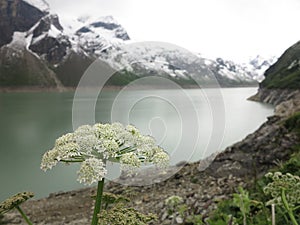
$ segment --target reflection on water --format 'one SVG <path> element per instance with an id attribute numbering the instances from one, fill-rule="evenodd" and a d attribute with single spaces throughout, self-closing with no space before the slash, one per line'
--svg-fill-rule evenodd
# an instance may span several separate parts
<path id="1" fill-rule="evenodd" d="M 99 96 L 96 108 L 96 122 L 102 122 L 119 121 L 123 123 L 130 123 L 136 125 L 143 133 L 153 135 L 161 145 L 170 153 L 173 165 L 182 160 L 195 161 L 238 141 L 259 127 L 273 111 L 272 106 L 245 100 L 256 92 L 256 88 L 228 88 L 222 90 L 223 98 L 213 97 L 214 89 L 204 91 L 193 89 L 181 93 L 176 90 L 132 90 L 121 94 L 117 91 L 107 90 Z M 63 190 L 69 190 L 82 187 L 76 180 L 77 165 L 59 166 L 45 173 L 39 169 L 40 161 L 42 154 L 53 146 L 55 139 L 65 133 L 72 130 L 72 113 L 73 93 L 0 93 L 0 131 L 1 141 L 0 176 L 1 182 L 0 201 L 17 192 L 27 190 L 35 192 L 37 197 L 47 196 L 51 192 Z M 220 118 L 224 118 L 226 127 L 223 140 L 214 140 L 212 135 L 213 127 Z M 224 111 L 213 112 L 212 104 L 217 104 L 225 103 Z M 219 149 L 208 143 L 221 143 Z M 208 101 L 206 94 L 213 96 Z M 83 115 L 88 109 L 82 108 Z M 91 101 L 86 98 L 78 101 Z"/>

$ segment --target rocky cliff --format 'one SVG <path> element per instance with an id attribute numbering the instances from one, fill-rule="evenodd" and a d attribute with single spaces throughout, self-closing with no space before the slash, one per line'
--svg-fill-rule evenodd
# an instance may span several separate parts
<path id="1" fill-rule="evenodd" d="M 299 111 L 300 107 L 300 42 L 298 42 L 292 46 L 285 51 L 283 55 L 279 58 L 277 62 L 273 64 L 270 68 L 266 70 L 265 75 L 266 78 L 261 82 L 259 86 L 259 90 L 257 94 L 249 98 L 251 100 L 258 101 L 266 103 L 275 105 L 276 107 L 275 114 L 281 116 L 287 116 L 297 111 Z"/>
<path id="2" fill-rule="evenodd" d="M 24 32 L 28 30 L 44 16 L 48 13 L 41 10 L 33 6 L 25 1 L 15 0 L 0 0 L 0 47 L 11 42 L 13 38 L 13 34 L 15 31 Z"/>

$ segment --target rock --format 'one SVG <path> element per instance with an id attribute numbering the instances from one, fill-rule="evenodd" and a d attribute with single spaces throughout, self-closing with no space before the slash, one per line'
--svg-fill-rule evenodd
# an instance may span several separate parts
<path id="1" fill-rule="evenodd" d="M 44 16 L 48 13 L 47 12 L 43 12 L 36 8 L 23 1 L 17 0 L 0 0 L 0 47 L 11 42 L 13 35 L 14 31 L 24 32 L 28 30 Z"/>
<path id="2" fill-rule="evenodd" d="M 183 223 L 183 219 L 182 218 L 178 216 L 178 218 L 177 216 L 175 220 L 178 224 L 182 224 Z"/>

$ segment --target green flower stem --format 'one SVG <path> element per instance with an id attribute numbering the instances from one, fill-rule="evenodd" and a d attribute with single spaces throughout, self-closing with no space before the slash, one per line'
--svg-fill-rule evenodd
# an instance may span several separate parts
<path id="1" fill-rule="evenodd" d="M 293 208 L 293 212 L 294 211 L 300 208 L 300 204 L 299 206 Z"/>
<path id="2" fill-rule="evenodd" d="M 74 160 L 59 160 L 62 162 L 67 163 L 71 163 L 81 162 L 85 161 L 81 159 L 76 160 L 78 159 Z"/>
<path id="3" fill-rule="evenodd" d="M 298 225 L 298 224 L 294 216 L 293 212 L 290 208 L 287 201 L 285 193 L 285 191 L 283 188 L 281 192 L 281 196 L 285 209 L 286 209 L 291 220 L 294 225 Z"/>
<path id="4" fill-rule="evenodd" d="M 93 216 L 91 225 L 96 225 L 98 224 L 98 220 L 99 220 L 97 215 L 100 213 L 101 208 L 101 204 L 103 192 L 104 184 L 104 178 L 100 181 L 98 181 L 97 193 L 96 197 L 96 201 L 95 203 Z"/>
<path id="5" fill-rule="evenodd" d="M 22 210 L 20 207 L 21 206 L 16 206 L 16 208 L 22 216 L 27 223 L 29 225 L 33 225 L 33 224 Z"/>

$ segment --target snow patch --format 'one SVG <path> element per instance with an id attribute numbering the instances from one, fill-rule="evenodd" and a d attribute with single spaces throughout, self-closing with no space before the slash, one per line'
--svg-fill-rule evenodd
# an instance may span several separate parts
<path id="1" fill-rule="evenodd" d="M 14 32 L 12 41 L 6 46 L 16 49 L 22 49 L 26 48 L 27 44 L 26 37 L 26 32 Z"/>
<path id="2" fill-rule="evenodd" d="M 56 28 L 53 24 L 51 24 L 50 29 L 48 32 L 48 36 L 51 37 L 56 38 L 60 35 L 61 35 L 62 32 Z"/>
<path id="3" fill-rule="evenodd" d="M 33 44 L 33 45 L 37 43 L 43 39 L 47 36 L 47 33 L 44 33 L 39 36 L 33 39 L 31 44 Z"/>
<path id="4" fill-rule="evenodd" d="M 47 13 L 50 9 L 48 3 L 43 0 L 24 0 L 22 1 L 26 2 L 31 5 L 41 10 L 42 11 L 46 11 Z"/>
<path id="5" fill-rule="evenodd" d="M 294 60 L 289 66 L 287 69 L 290 70 L 296 66 L 300 64 L 300 61 L 296 60 Z"/>

